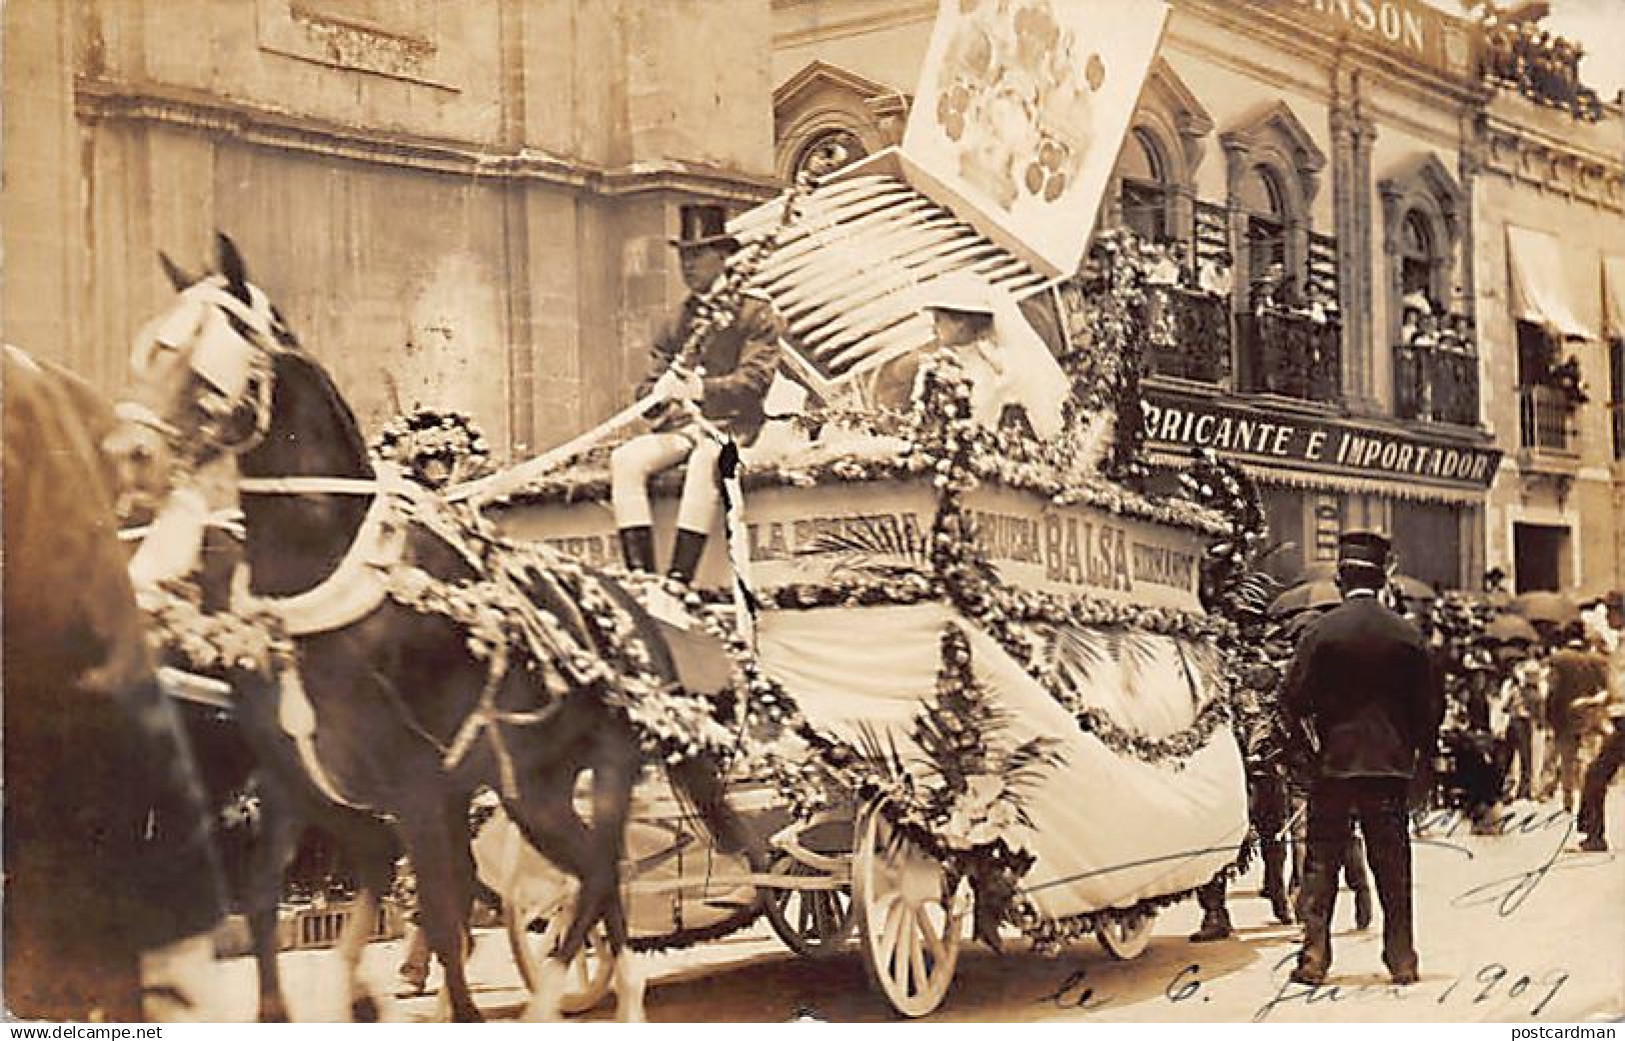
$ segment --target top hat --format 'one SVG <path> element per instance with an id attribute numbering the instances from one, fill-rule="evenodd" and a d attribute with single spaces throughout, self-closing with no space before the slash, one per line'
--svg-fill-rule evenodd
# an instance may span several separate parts
<path id="1" fill-rule="evenodd" d="M 1382 534 L 1372 531 L 1347 531 L 1340 536 L 1338 546 L 1338 566 L 1356 566 L 1386 569 L 1390 550 L 1390 540 Z"/>
<path id="2" fill-rule="evenodd" d="M 994 315 L 994 311 L 991 293 L 985 281 L 967 272 L 954 271 L 934 279 L 924 287 L 924 295 L 921 307 L 925 309 L 944 310 L 970 314 Z"/>
<path id="3" fill-rule="evenodd" d="M 740 248 L 739 240 L 727 232 L 724 212 L 721 206 L 696 205 L 682 207 L 680 211 L 681 224 L 680 237 L 669 239 L 670 244 L 680 249 L 719 248 L 731 252 Z"/>

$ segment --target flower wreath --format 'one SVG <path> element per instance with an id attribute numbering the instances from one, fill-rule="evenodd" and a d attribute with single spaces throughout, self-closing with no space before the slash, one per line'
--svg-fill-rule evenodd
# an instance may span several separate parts
<path id="1" fill-rule="evenodd" d="M 414 480 L 426 487 L 438 489 L 482 476 L 491 469 L 491 458 L 487 441 L 471 417 L 456 410 L 438 410 L 420 406 L 389 421 L 380 432 L 371 447 L 378 457 L 397 464 Z"/>

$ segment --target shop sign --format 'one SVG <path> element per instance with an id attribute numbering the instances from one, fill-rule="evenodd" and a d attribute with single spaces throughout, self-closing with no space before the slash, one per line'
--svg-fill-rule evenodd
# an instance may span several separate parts
<path id="1" fill-rule="evenodd" d="M 1315 20 L 1334 30 L 1352 30 L 1355 35 L 1379 46 L 1402 52 L 1409 59 L 1420 60 L 1438 70 L 1455 75 L 1473 75 L 1476 71 L 1475 51 L 1476 31 L 1467 23 L 1435 9 L 1423 0 L 1294 0 L 1296 6 Z"/>
<path id="2" fill-rule="evenodd" d="M 1211 449 L 1223 456 L 1309 470 L 1400 481 L 1417 481 L 1459 487 L 1487 488 L 1496 474 L 1502 452 L 1492 447 L 1471 446 L 1414 433 L 1380 429 L 1350 421 L 1295 416 L 1227 405 L 1184 395 L 1150 393 L 1144 403 L 1147 438 L 1153 445 Z"/>

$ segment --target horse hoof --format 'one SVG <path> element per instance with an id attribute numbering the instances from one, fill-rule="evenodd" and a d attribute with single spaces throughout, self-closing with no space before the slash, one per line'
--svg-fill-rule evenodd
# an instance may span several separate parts
<path id="1" fill-rule="evenodd" d="M 378 1004 L 372 996 L 366 995 L 353 1000 L 351 1006 L 351 1013 L 352 1021 L 356 1023 L 377 1023 L 380 1019 L 380 1013 Z"/>

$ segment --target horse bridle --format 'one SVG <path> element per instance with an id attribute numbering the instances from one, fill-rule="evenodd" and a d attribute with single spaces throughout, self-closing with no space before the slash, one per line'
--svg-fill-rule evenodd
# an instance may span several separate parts
<path id="1" fill-rule="evenodd" d="M 262 443 L 272 421 L 273 357 L 291 350 L 279 341 L 280 320 L 259 288 L 248 287 L 256 305 L 246 304 L 229 290 L 222 276 L 213 276 L 183 290 L 182 297 L 201 312 L 188 323 L 193 353 L 189 363 L 201 389 L 193 402 L 203 416 L 194 438 L 187 438 L 177 426 L 143 403 L 127 400 L 116 403 L 114 412 L 120 419 L 155 432 L 176 456 L 196 464 L 199 444 L 218 447 L 221 451 L 241 455 Z M 240 387 L 226 389 L 199 367 L 197 352 L 205 347 L 219 360 L 240 364 L 245 373 Z M 138 373 L 149 363 L 153 352 L 181 348 L 182 344 L 168 342 L 161 331 L 148 351 L 132 360 Z M 227 431 L 231 418 L 250 408 L 253 421 L 247 433 L 235 439 Z M 218 322 L 211 321 L 210 310 L 221 316 Z"/>

